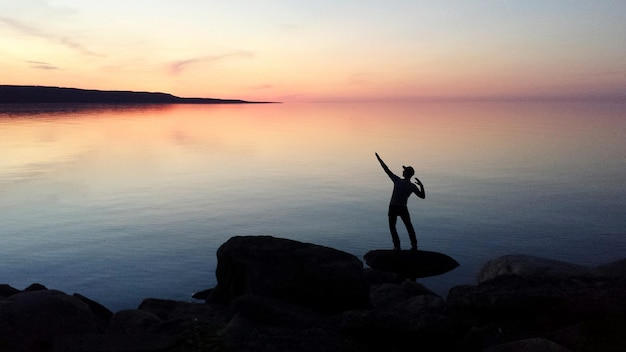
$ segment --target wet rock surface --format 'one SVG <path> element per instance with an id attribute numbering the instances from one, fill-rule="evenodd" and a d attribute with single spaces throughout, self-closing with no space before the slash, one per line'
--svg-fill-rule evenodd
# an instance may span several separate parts
<path id="1" fill-rule="evenodd" d="M 626 341 L 626 260 L 590 268 L 529 256 L 506 256 L 489 261 L 479 274 L 479 284 L 453 287 L 447 298 L 439 297 L 420 283 L 364 268 L 357 257 L 325 247 L 262 236 L 258 237 L 239 237 L 219 249 L 218 287 L 204 291 L 194 303 L 152 298 L 146 299 L 136 308 L 113 313 L 99 304 L 79 294 L 70 295 L 35 283 L 22 291 L 7 285 L 0 285 L 0 351 L 382 351 L 622 351 Z M 349 302 L 347 297 L 355 297 L 355 302 Z"/>

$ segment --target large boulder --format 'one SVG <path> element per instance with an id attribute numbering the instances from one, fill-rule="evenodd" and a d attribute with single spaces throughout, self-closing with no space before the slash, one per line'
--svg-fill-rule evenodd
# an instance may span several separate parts
<path id="1" fill-rule="evenodd" d="M 216 271 L 217 285 L 212 295 L 213 299 L 229 301 L 246 294 L 268 297 L 304 305 L 320 311 L 332 313 L 367 306 L 369 301 L 367 280 L 364 273 L 363 264 L 357 257 L 341 251 L 323 246 L 267 236 L 238 236 L 230 239 L 217 250 L 218 265 Z"/>
<path id="2" fill-rule="evenodd" d="M 479 283 L 493 279 L 498 276 L 515 275 L 525 277 L 539 277 L 564 278 L 579 276 L 590 276 L 593 274 L 591 269 L 586 267 L 570 263 L 539 257 L 524 255 L 506 255 L 488 261 L 480 270 L 477 279 Z"/>
<path id="3" fill-rule="evenodd" d="M 0 346 L 8 350 L 39 351 L 49 350 L 56 338 L 65 335 L 75 335 L 92 334 L 97 332 L 97 323 L 88 305 L 79 299 L 59 291 L 45 290 L 25 291 L 13 295 L 1 301 L 0 308 Z"/>

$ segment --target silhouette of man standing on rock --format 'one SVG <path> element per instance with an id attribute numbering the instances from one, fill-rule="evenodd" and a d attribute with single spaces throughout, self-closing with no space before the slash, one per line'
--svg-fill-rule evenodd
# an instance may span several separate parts
<path id="1" fill-rule="evenodd" d="M 415 184 L 411 183 L 411 179 L 415 174 L 414 169 L 410 166 L 403 166 L 403 179 L 396 175 L 391 171 L 377 153 L 375 154 L 383 169 L 394 183 L 393 191 L 389 207 L 388 218 L 389 216 L 389 226 L 391 233 L 393 244 L 395 250 L 400 250 L 400 240 L 396 228 L 397 218 L 399 215 L 407 229 L 411 244 L 411 249 L 417 251 L 417 241 L 415 231 L 410 218 L 407 205 L 407 201 L 410 195 L 414 192 L 421 199 L 425 199 L 425 191 L 422 182 L 416 177 Z"/>

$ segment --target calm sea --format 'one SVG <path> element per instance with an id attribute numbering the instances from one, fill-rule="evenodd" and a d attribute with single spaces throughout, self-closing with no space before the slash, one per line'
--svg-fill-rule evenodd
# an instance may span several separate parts
<path id="1" fill-rule="evenodd" d="M 597 265 L 626 257 L 626 104 L 578 102 L 538 103 L 441 102 L 402 104 L 314 104 L 119 106 L 0 106 L 0 281 L 21 289 L 34 282 L 70 293 L 79 292 L 115 310 L 135 307 L 146 297 L 188 300 L 193 292 L 215 286 L 216 249 L 229 238 L 238 235 L 272 235 L 334 247 L 361 257 L 369 250 L 392 247 L 386 216 L 392 185 L 373 155 L 377 151 L 395 173 L 401 174 L 401 165 L 412 165 L 425 185 L 426 199 L 411 198 L 409 205 L 421 249 L 439 251 L 454 257 L 462 266 L 447 274 L 419 281 L 444 296 L 453 285 L 474 283 L 477 271 L 487 260 L 505 254 L 530 254 L 587 265 Z M 406 230 L 398 223 L 403 246 L 408 247 Z"/>

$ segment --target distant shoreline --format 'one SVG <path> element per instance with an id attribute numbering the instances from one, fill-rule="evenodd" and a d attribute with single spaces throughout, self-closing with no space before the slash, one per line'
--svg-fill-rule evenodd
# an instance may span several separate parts
<path id="1" fill-rule="evenodd" d="M 22 103 L 35 104 L 42 104 L 59 103 L 66 104 L 70 103 L 77 104 L 202 104 L 262 104 L 279 103 L 277 102 L 258 102 L 235 99 L 197 98 L 188 98 L 175 96 L 171 94 L 158 92 L 114 91 L 95 90 L 85 89 L 43 86 L 0 85 L 0 104 Z"/>

